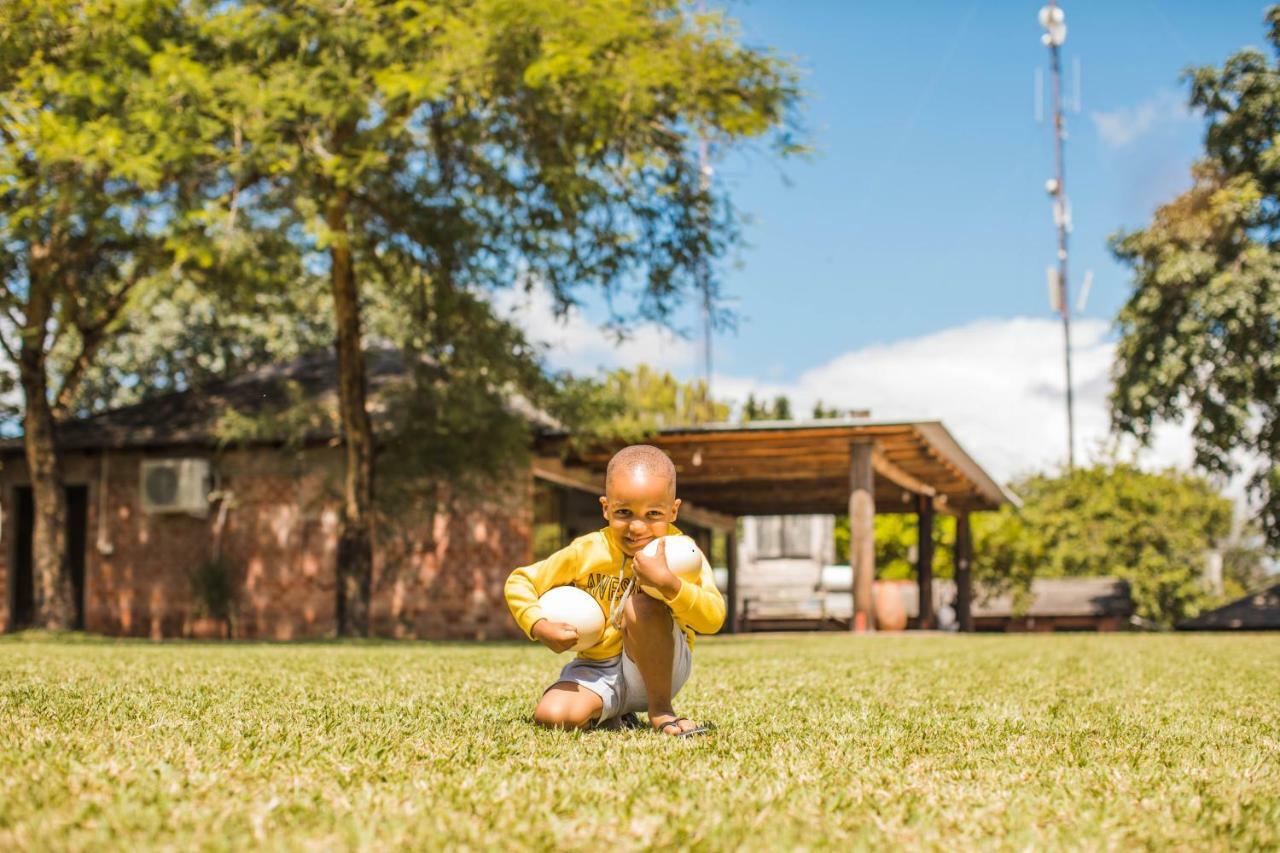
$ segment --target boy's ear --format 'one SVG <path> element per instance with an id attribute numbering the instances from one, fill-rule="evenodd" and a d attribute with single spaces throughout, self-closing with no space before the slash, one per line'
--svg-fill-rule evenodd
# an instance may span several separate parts
<path id="1" fill-rule="evenodd" d="M 676 521 L 678 516 L 678 512 L 682 502 L 681 500 L 677 498 L 673 501 L 672 506 L 672 522 Z"/>
<path id="2" fill-rule="evenodd" d="M 608 500 L 606 496 L 600 496 L 599 501 L 602 508 L 602 515 L 607 521 L 609 517 L 608 510 Z"/>

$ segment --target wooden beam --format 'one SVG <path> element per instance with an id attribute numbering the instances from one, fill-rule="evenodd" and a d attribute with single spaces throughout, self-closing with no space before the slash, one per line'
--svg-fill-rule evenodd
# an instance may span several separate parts
<path id="1" fill-rule="evenodd" d="M 933 558 L 933 530 L 934 526 L 933 501 L 928 496 L 920 495 L 917 499 L 917 526 L 918 530 L 917 549 L 917 576 L 919 597 L 918 612 L 919 629 L 926 630 L 934 628 L 934 621 L 932 591 Z"/>
<path id="2" fill-rule="evenodd" d="M 700 497 L 703 504 L 731 514 L 744 509 L 736 496 L 748 480 L 775 480 L 772 493 L 780 499 L 763 511 L 803 512 L 793 495 L 808 479 L 821 481 L 824 492 L 832 482 L 842 481 L 850 464 L 848 444 L 859 441 L 876 443 L 876 498 L 894 504 L 883 509 L 896 512 L 899 496 L 883 483 L 917 494 L 933 492 L 935 512 L 990 509 L 1008 498 L 955 442 L 946 430 L 937 422 L 797 424 L 778 422 L 745 428 L 733 424 L 706 430 L 692 429 L 658 433 L 648 439 L 670 455 L 680 471 L 682 496 L 695 479 L 710 489 Z M 579 453 L 575 460 L 601 480 L 608 459 L 621 443 L 604 443 Z M 822 506 L 819 512 L 842 511 L 846 495 L 836 497 L 839 507 Z M 539 447 L 560 445 L 540 441 Z M 844 482 L 834 488 L 843 493 Z"/>
<path id="3" fill-rule="evenodd" d="M 823 439 L 819 440 L 799 442 L 793 441 L 762 444 L 738 445 L 711 445 L 704 447 L 697 445 L 691 445 L 680 447 L 666 448 L 665 452 L 674 460 L 688 459 L 699 453 L 705 461 L 731 459 L 770 458 L 784 456 L 819 454 L 848 457 L 847 443 L 840 439 Z"/>
<path id="4" fill-rule="evenodd" d="M 875 513 L 874 482 L 872 459 L 874 446 L 871 442 L 860 441 L 852 443 L 850 456 L 848 513 L 850 521 L 850 561 L 853 568 L 853 590 L 854 616 L 851 627 L 858 633 L 875 630 L 875 617 L 873 604 L 875 557 L 874 517 Z"/>
<path id="5" fill-rule="evenodd" d="M 913 431 L 912 424 L 902 424 L 818 427 L 741 428 L 726 427 L 722 430 L 663 433 L 649 438 L 649 443 L 664 449 L 674 445 L 695 444 L 700 442 L 711 443 L 741 442 L 746 443 L 774 440 L 782 440 L 800 435 L 815 438 L 843 438 L 855 441 L 860 439 L 871 440 L 890 435 L 910 435 Z"/>
<path id="6" fill-rule="evenodd" d="M 972 565 L 973 559 L 972 536 L 968 511 L 959 513 L 956 523 L 956 534 L 954 559 L 956 590 L 956 612 L 959 631 L 966 632 L 973 632 L 972 605 Z"/>
<path id="7" fill-rule="evenodd" d="M 796 466 L 759 469 L 722 470 L 718 472 L 702 474 L 693 474 L 686 472 L 680 476 L 681 486 L 727 485 L 736 487 L 739 483 L 770 482 L 781 488 L 790 483 L 800 483 L 818 481 L 824 479 L 837 480 L 842 473 L 847 470 L 848 459 L 841 461 L 838 467 L 813 468 Z"/>
<path id="8" fill-rule="evenodd" d="M 736 491 L 732 494 L 721 494 L 714 491 L 681 491 L 700 506 L 709 506 L 721 513 L 736 516 L 752 515 L 841 514 L 847 513 L 849 491 L 847 483 L 838 489 L 757 492 Z M 895 486 L 886 489 L 877 484 L 873 492 L 877 513 L 916 513 L 916 506 L 913 495 L 904 503 L 902 490 Z M 955 511 L 949 503 L 947 512 Z"/>
<path id="9" fill-rule="evenodd" d="M 715 531 L 726 532 L 734 530 L 736 526 L 736 518 L 732 515 L 706 508 L 687 500 L 682 500 L 678 515 L 677 526 L 679 525 L 679 519 L 686 519 L 698 525 Z"/>
<path id="10" fill-rule="evenodd" d="M 738 632 L 738 606 L 737 585 L 738 563 L 738 545 L 735 525 L 734 529 L 725 534 L 727 577 L 725 630 L 729 633 L 734 634 Z"/>
<path id="11" fill-rule="evenodd" d="M 937 490 L 931 485 L 927 484 L 911 474 L 878 451 L 872 454 L 872 466 L 876 473 L 906 490 L 922 495 L 933 497 L 937 494 Z"/>
<path id="12" fill-rule="evenodd" d="M 565 465 L 562 460 L 552 457 L 536 457 L 531 464 L 532 472 L 534 476 L 564 487 L 587 492 L 597 496 L 603 494 L 603 479 L 585 468 Z"/>
<path id="13" fill-rule="evenodd" d="M 534 460 L 531 466 L 534 476 L 565 487 L 599 496 L 603 491 L 602 478 L 577 466 L 567 466 L 560 459 L 548 457 L 539 457 Z M 692 501 L 683 500 L 678 516 L 705 528 L 721 532 L 734 529 L 736 522 L 734 516 L 703 507 Z"/>

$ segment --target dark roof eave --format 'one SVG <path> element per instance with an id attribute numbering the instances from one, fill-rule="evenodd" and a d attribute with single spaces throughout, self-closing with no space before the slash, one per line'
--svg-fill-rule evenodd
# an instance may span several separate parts
<path id="1" fill-rule="evenodd" d="M 194 438 L 166 437 L 152 440 L 97 442 L 74 442 L 59 447 L 59 453 L 84 453 L 89 454 L 111 451 L 121 452 L 151 450 L 169 450 L 197 448 L 203 451 L 214 452 L 229 450 L 248 449 L 281 448 L 291 443 L 284 440 L 260 439 L 223 443 L 205 438 Z M 7 440 L 0 444 L 0 458 L 23 455 L 24 450 L 22 440 Z M 338 441 L 336 436 L 317 436 L 305 438 L 299 445 L 307 449 L 326 446 L 334 446 Z"/>

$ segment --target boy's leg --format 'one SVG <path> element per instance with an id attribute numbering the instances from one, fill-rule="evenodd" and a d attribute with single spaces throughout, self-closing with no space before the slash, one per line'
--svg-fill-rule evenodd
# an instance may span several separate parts
<path id="1" fill-rule="evenodd" d="M 635 664 L 644 681 L 647 694 L 649 719 L 654 728 L 669 734 L 694 728 L 696 724 L 687 720 L 664 726 L 676 718 L 672 703 L 672 676 L 675 647 L 670 609 L 663 603 L 643 593 L 638 592 L 627 599 L 623 624 L 624 652 Z"/>
<path id="2" fill-rule="evenodd" d="M 552 685 L 543 695 L 534 712 L 534 721 L 541 725 L 554 728 L 586 728 L 592 725 L 599 717 L 603 709 L 603 701 L 599 695 L 577 683 L 569 681 L 560 681 Z"/>

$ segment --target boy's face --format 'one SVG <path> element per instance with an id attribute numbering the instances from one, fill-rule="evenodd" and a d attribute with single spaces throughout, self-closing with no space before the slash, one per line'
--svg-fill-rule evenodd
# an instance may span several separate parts
<path id="1" fill-rule="evenodd" d="M 616 472 L 606 484 L 606 495 L 600 498 L 604 516 L 625 554 L 632 556 L 654 539 L 666 535 L 668 526 L 676 520 L 681 501 L 674 496 L 674 484 L 664 477 L 655 477 L 637 469 L 624 470 Z"/>

